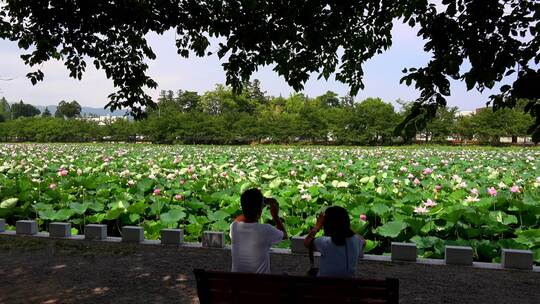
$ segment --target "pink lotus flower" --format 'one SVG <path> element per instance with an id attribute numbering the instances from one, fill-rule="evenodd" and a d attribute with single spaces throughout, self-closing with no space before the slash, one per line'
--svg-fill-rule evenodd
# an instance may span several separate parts
<path id="1" fill-rule="evenodd" d="M 63 177 L 68 175 L 68 171 L 65 169 L 61 169 L 60 171 L 59 169 L 58 176 L 59 176 Z"/>
<path id="2" fill-rule="evenodd" d="M 345 175 L 341 172 L 338 172 L 337 174 L 338 178 L 339 176 L 340 178 L 344 176 Z"/>
<path id="3" fill-rule="evenodd" d="M 426 207 L 425 206 L 421 206 L 419 207 L 415 207 L 414 209 L 414 213 L 420 214 L 424 214 L 428 213 L 428 211 Z"/>
<path id="4" fill-rule="evenodd" d="M 426 175 L 430 174 L 434 171 L 430 168 L 426 168 L 423 170 L 423 174 Z"/>
<path id="5" fill-rule="evenodd" d="M 193 174 L 194 170 L 192 166 L 190 166 L 187 168 L 187 172 L 191 174 L 192 172 Z"/>
<path id="6" fill-rule="evenodd" d="M 131 180 L 130 179 L 127 183 L 128 187 L 129 185 L 130 187 L 135 185 L 135 181 Z"/>
<path id="7" fill-rule="evenodd" d="M 520 193 L 520 189 L 519 186 L 515 185 L 513 185 L 510 189 L 511 192 L 514 193 Z"/>
<path id="8" fill-rule="evenodd" d="M 367 221 L 367 216 L 365 214 L 361 214 L 360 216 L 360 220 L 363 221 Z"/>
<path id="9" fill-rule="evenodd" d="M 184 185 L 186 181 L 182 179 L 181 181 L 180 179 L 180 184 L 183 185 Z"/>
<path id="10" fill-rule="evenodd" d="M 180 194 L 176 194 L 174 198 L 178 201 L 183 199 L 183 196 Z"/>
<path id="11" fill-rule="evenodd" d="M 492 196 L 496 196 L 497 194 L 497 190 L 493 187 L 491 187 L 487 189 L 488 194 Z"/>
<path id="12" fill-rule="evenodd" d="M 48 189 L 54 190 L 58 187 L 57 186 L 55 183 L 51 183 L 48 187 L 50 188 Z"/>
<path id="13" fill-rule="evenodd" d="M 153 194 L 156 195 L 156 196 L 161 194 L 161 189 L 157 188 L 155 190 L 154 188 Z"/>
<path id="14" fill-rule="evenodd" d="M 474 188 L 472 188 L 470 192 L 470 194 L 474 196 L 478 196 L 479 194 L 479 193 L 478 189 Z"/>
<path id="15" fill-rule="evenodd" d="M 428 199 L 422 204 L 426 207 L 433 207 L 437 205 L 437 203 L 436 203 L 430 199 Z"/>
<path id="16" fill-rule="evenodd" d="M 441 190 L 442 188 L 442 186 L 440 185 L 436 185 L 434 188 L 435 191 L 437 192 Z"/>
<path id="17" fill-rule="evenodd" d="M 415 178 L 413 182 L 415 185 L 419 185 L 421 183 L 419 179 L 417 178 Z"/>

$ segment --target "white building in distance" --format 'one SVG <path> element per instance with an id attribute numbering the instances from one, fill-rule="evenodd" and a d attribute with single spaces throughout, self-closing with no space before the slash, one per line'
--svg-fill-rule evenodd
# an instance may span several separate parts
<path id="1" fill-rule="evenodd" d="M 93 121 L 98 123 L 98 125 L 103 126 L 111 123 L 119 119 L 122 119 L 127 120 L 127 117 L 121 116 L 113 116 L 109 114 L 110 115 L 94 116 L 90 116 L 84 117 L 81 119 L 88 121 Z"/>

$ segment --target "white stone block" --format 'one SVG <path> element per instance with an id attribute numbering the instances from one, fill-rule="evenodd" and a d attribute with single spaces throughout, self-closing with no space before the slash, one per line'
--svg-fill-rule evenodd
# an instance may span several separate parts
<path id="1" fill-rule="evenodd" d="M 4 232 L 5 230 L 5 219 L 0 219 L 0 232 Z"/>
<path id="2" fill-rule="evenodd" d="M 446 264 L 471 266 L 473 263 L 473 251 L 471 247 L 465 246 L 445 246 L 445 262 Z"/>
<path id="3" fill-rule="evenodd" d="M 50 237 L 70 237 L 71 235 L 71 224 L 69 223 L 55 222 L 49 224 L 49 233 Z"/>
<path id="4" fill-rule="evenodd" d="M 183 243 L 184 236 L 184 232 L 183 229 L 162 229 L 160 233 L 161 233 L 161 242 L 162 244 L 173 245 L 178 245 Z"/>
<path id="5" fill-rule="evenodd" d="M 526 270 L 531 270 L 533 267 L 533 252 L 529 250 L 502 249 L 502 254 L 501 261 L 503 268 L 519 269 Z"/>
<path id="6" fill-rule="evenodd" d="M 204 247 L 223 248 L 224 248 L 225 242 L 225 237 L 223 232 L 204 231 L 206 232 L 203 232 L 202 242 L 202 246 Z"/>
<path id="7" fill-rule="evenodd" d="M 31 235 L 37 234 L 38 230 L 38 226 L 36 221 L 32 220 L 20 220 L 16 222 L 16 234 L 20 234 Z"/>
<path id="8" fill-rule="evenodd" d="M 309 253 L 308 248 L 307 249 L 304 245 L 304 242 L 305 236 L 293 236 L 290 241 L 290 248 L 292 253 L 306 254 Z"/>
<path id="9" fill-rule="evenodd" d="M 406 243 L 392 242 L 391 245 L 391 257 L 392 261 L 416 261 L 417 255 L 416 249 L 416 244 L 412 243 Z"/>
<path id="10" fill-rule="evenodd" d="M 122 241 L 125 242 L 132 242 L 139 243 L 143 241 L 144 241 L 144 231 L 143 227 L 135 226 L 125 226 L 123 227 L 122 228 Z"/>
<path id="11" fill-rule="evenodd" d="M 107 239 L 107 225 L 99 224 L 86 224 L 85 227 L 84 235 L 86 240 L 103 240 Z"/>

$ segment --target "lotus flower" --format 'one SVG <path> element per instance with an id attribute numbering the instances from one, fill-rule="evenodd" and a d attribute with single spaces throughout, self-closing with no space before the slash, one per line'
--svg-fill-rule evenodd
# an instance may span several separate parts
<path id="1" fill-rule="evenodd" d="M 58 187 L 57 186 L 55 183 L 52 183 L 48 185 L 49 189 L 54 190 Z"/>
<path id="2" fill-rule="evenodd" d="M 520 189 L 519 186 L 515 185 L 513 185 L 510 189 L 511 192 L 514 193 L 520 193 Z"/>
<path id="3" fill-rule="evenodd" d="M 417 178 L 415 178 L 413 182 L 415 185 L 419 185 L 421 183 L 419 179 Z"/>
<path id="4" fill-rule="evenodd" d="M 292 170 L 288 173 L 292 176 L 296 176 L 297 175 L 297 171 L 293 170 Z"/>
<path id="5" fill-rule="evenodd" d="M 433 207 L 437 205 L 437 203 L 436 203 L 430 199 L 428 199 L 422 204 L 426 207 Z"/>
<path id="6" fill-rule="evenodd" d="M 339 176 L 340 178 L 344 176 L 345 175 L 341 172 L 338 172 L 337 174 L 338 178 Z"/>
<path id="7" fill-rule="evenodd" d="M 131 180 L 130 179 L 127 183 L 128 187 L 129 185 L 130 187 L 135 185 L 135 181 Z"/>
<path id="8" fill-rule="evenodd" d="M 491 187 L 487 189 L 488 194 L 492 196 L 496 196 L 497 194 L 497 190 L 493 187 Z"/>
<path id="9" fill-rule="evenodd" d="M 414 213 L 420 214 L 424 214 L 428 213 L 428 209 L 424 206 L 418 206 L 420 207 L 415 207 L 414 209 Z"/>
<path id="10" fill-rule="evenodd" d="M 359 217 L 361 221 L 367 221 L 367 216 L 364 214 L 360 214 L 360 217 Z"/>
<path id="11" fill-rule="evenodd" d="M 477 202 L 481 200 L 476 196 L 467 196 L 467 199 L 466 197 L 465 202 Z"/>
<path id="12" fill-rule="evenodd" d="M 437 192 L 441 190 L 442 188 L 442 186 L 440 185 L 436 185 L 434 188 L 435 191 Z"/>
<path id="13" fill-rule="evenodd" d="M 434 171 L 430 168 L 426 168 L 423 170 L 423 174 L 426 175 L 428 175 L 432 173 Z"/>
<path id="14" fill-rule="evenodd" d="M 157 188 L 155 190 L 154 188 L 153 194 L 157 196 L 161 194 L 161 189 Z"/>
<path id="15" fill-rule="evenodd" d="M 470 194 L 474 196 L 478 196 L 479 194 L 479 193 L 478 189 L 474 188 L 472 188 L 470 192 Z"/>
<path id="16" fill-rule="evenodd" d="M 176 194 L 174 198 L 178 201 L 183 199 L 183 196 L 180 194 Z"/>
<path id="17" fill-rule="evenodd" d="M 307 194 L 304 194 L 300 197 L 303 199 L 307 201 L 311 200 L 312 199 L 311 195 Z"/>
<path id="18" fill-rule="evenodd" d="M 58 176 L 59 176 L 63 177 L 68 175 L 68 171 L 65 169 L 61 169 L 60 171 L 59 169 Z"/>

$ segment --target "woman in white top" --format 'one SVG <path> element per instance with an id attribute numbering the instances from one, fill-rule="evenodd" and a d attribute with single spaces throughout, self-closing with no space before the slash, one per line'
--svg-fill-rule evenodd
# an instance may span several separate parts
<path id="1" fill-rule="evenodd" d="M 348 213 L 344 208 L 337 206 L 333 206 L 328 208 L 318 217 L 316 226 L 313 228 L 305 239 L 304 244 L 309 249 L 313 245 L 313 249 L 321 253 L 319 276 L 328 276 L 353 277 L 355 274 L 359 256 L 363 256 L 363 250 L 365 242 L 362 237 L 355 234 L 350 228 L 350 221 Z M 315 236 L 321 228 L 324 228 L 324 236 L 316 239 Z"/>

